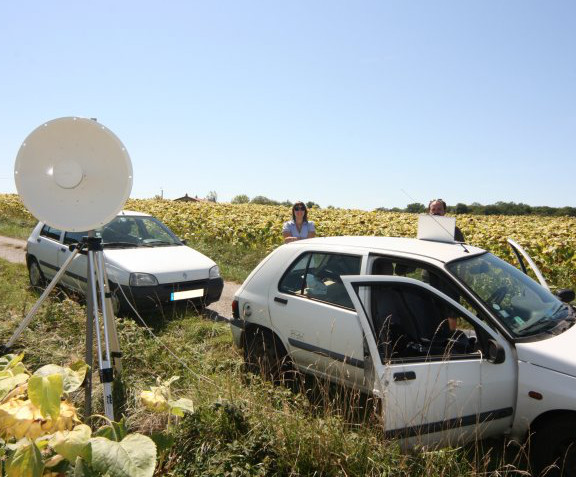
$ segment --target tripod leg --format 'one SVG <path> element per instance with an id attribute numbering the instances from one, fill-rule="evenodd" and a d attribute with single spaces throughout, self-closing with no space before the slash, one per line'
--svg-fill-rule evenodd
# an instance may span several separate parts
<path id="1" fill-rule="evenodd" d="M 113 373 L 110 364 L 110 356 L 108 344 L 108 340 L 106 336 L 107 332 L 105 306 L 102 307 L 103 313 L 103 319 L 105 343 L 105 357 L 102 351 L 102 345 L 98 306 L 98 297 L 96 284 L 95 282 L 90 291 L 92 294 L 93 306 L 95 321 L 95 327 L 97 339 L 98 357 L 101 381 L 103 385 L 104 403 L 105 414 L 110 420 L 114 420 L 113 400 L 112 391 Z M 96 265 L 96 252 L 89 250 L 88 252 L 89 264 L 92 275 L 97 270 Z M 101 285 L 103 282 L 102 269 L 98 270 L 98 280 Z M 102 303 L 104 303 L 104 297 L 102 292 Z"/>
<path id="2" fill-rule="evenodd" d="M 106 299 L 105 300 L 107 324 L 109 342 L 112 365 L 116 373 L 120 373 L 122 370 L 121 354 L 117 331 L 116 322 L 112 303 L 111 292 L 105 266 L 104 267 L 103 281 Z"/>
<path id="3" fill-rule="evenodd" d="M 10 339 L 2 348 L 5 352 L 12 347 L 12 346 L 19 337 L 23 331 L 28 325 L 42 304 L 53 289 L 57 284 L 71 262 L 79 251 L 81 247 L 76 247 L 53 278 L 35 304 L 21 323 Z"/>
<path id="4" fill-rule="evenodd" d="M 86 331 L 85 354 L 85 362 L 89 365 L 89 370 L 86 375 L 85 382 L 85 419 L 88 419 L 92 414 L 92 374 L 94 367 L 93 349 L 94 337 L 94 321 L 95 323 L 93 297 L 91 291 L 94 286 L 95 278 L 93 270 L 91 268 L 90 263 L 87 259 L 87 276 L 86 303 Z M 93 236 L 93 232 L 89 232 L 89 237 Z"/>

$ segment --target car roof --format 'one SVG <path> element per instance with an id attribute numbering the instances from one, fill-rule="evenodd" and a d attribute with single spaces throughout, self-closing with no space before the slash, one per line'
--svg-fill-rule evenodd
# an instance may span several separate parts
<path id="1" fill-rule="evenodd" d="M 129 210 L 121 210 L 118 214 L 117 216 L 150 216 L 152 215 L 142 212 L 135 211 Z"/>
<path id="2" fill-rule="evenodd" d="M 296 241 L 285 246 L 295 245 L 331 248 L 354 248 L 375 253 L 387 254 L 386 253 L 415 255 L 426 257 L 446 263 L 457 259 L 485 253 L 483 249 L 466 244 L 456 242 L 450 243 L 411 238 L 371 236 L 339 236 L 335 237 L 322 237 Z"/>
<path id="3" fill-rule="evenodd" d="M 117 215 L 116 217 L 123 216 L 138 216 L 151 217 L 151 215 L 143 212 L 134 211 L 130 210 L 121 210 Z M 38 225 L 42 224 L 41 225 L 41 226 L 45 225 L 45 222 L 39 220 Z"/>

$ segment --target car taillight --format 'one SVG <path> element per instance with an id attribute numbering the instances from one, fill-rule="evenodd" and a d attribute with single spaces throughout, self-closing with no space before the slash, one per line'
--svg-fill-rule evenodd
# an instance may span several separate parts
<path id="1" fill-rule="evenodd" d="M 239 317 L 239 303 L 237 299 L 234 299 L 232 303 L 232 314 L 233 318 L 238 319 Z"/>

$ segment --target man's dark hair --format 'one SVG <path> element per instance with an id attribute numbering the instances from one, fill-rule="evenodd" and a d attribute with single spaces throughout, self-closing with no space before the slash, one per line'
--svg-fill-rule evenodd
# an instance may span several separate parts
<path id="1" fill-rule="evenodd" d="M 446 211 L 447 213 L 447 206 L 446 202 L 442 199 L 434 199 L 430 201 L 428 207 L 428 212 L 430 212 L 431 206 L 434 202 L 438 202 L 442 204 L 445 213 Z"/>

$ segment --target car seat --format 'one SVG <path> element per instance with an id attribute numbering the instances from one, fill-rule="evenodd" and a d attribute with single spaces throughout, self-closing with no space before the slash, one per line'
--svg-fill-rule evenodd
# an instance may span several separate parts
<path id="1" fill-rule="evenodd" d="M 372 267 L 372 275 L 394 275 L 394 264 L 387 259 L 378 258 L 374 261 Z"/>
<path id="2" fill-rule="evenodd" d="M 377 344 L 382 358 L 385 360 L 413 355 L 413 351 L 410 350 L 414 343 L 417 343 L 417 338 L 418 334 L 411 319 L 404 300 L 402 296 L 402 291 L 391 286 L 373 287 L 372 314 Z"/>

